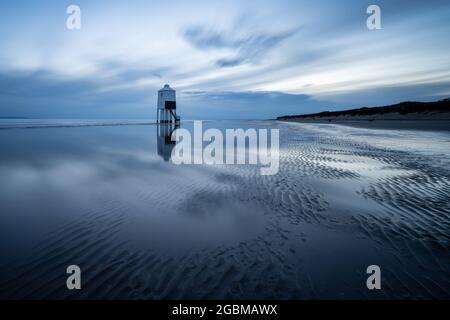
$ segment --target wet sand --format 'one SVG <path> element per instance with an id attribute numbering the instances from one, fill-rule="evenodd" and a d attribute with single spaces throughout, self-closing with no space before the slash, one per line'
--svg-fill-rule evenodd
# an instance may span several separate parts
<path id="1" fill-rule="evenodd" d="M 412 130 L 439 131 L 450 131 L 450 120 L 446 119 L 440 120 L 418 120 L 410 119 L 412 120 L 404 119 L 403 120 L 397 119 L 393 119 L 362 120 L 354 120 L 332 119 L 327 120 L 286 120 L 292 122 L 302 123 L 333 124 L 343 125 L 361 128 L 373 129 Z"/>
<path id="2" fill-rule="evenodd" d="M 450 203 L 450 136 L 448 132 L 429 132 L 405 130 L 375 130 L 328 124 L 285 123 L 273 121 L 248 121 L 244 122 L 208 122 L 204 127 L 280 128 L 280 172 L 274 176 L 261 176 L 259 167 L 246 165 L 218 166 L 195 165 L 177 166 L 165 161 L 163 155 L 157 153 L 157 126 L 116 126 L 3 130 L 0 134 L 0 207 L 0 298 L 7 299 L 200 299 L 226 298 L 241 299 L 350 299 L 450 298 Z M 75 263 L 82 268 L 82 291 L 67 291 L 65 267 Z M 369 291 L 366 287 L 366 267 L 372 264 L 380 265 L 382 272 L 382 291 Z M 184 127 L 192 129 L 188 122 Z"/>

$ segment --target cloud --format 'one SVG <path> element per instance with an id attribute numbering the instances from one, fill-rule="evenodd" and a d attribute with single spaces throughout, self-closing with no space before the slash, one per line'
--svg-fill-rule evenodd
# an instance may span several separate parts
<path id="1" fill-rule="evenodd" d="M 450 81 L 450 44 L 447 40 L 450 29 L 450 2 L 413 0 L 406 4 L 385 0 L 381 1 L 383 30 L 373 32 L 366 29 L 366 4 L 357 0 L 348 0 L 343 3 L 330 0 L 317 1 L 311 0 L 300 1 L 286 0 L 260 2 L 232 0 L 218 3 L 209 1 L 177 1 L 175 10 L 172 2 L 138 1 L 133 7 L 119 1 L 106 6 L 103 2 L 80 0 L 83 13 L 82 29 L 72 33 L 65 28 L 65 7 L 48 0 L 41 0 L 38 5 L 30 3 L 0 2 L 0 112 L 0 116 L 59 117 L 153 117 L 156 91 L 166 82 L 177 90 L 181 115 L 197 118 L 237 117 L 258 118 L 352 106 L 383 104 L 408 99 L 432 99 L 447 94 Z"/>
<path id="2" fill-rule="evenodd" d="M 190 119 L 262 119 L 275 118 L 280 115 L 285 114 L 297 114 L 322 111 L 334 106 L 331 102 L 317 100 L 310 96 L 299 94 L 288 94 L 280 92 L 213 92 L 196 91 L 192 92 L 185 92 L 180 101 L 180 114 Z"/>
<path id="3" fill-rule="evenodd" d="M 153 118 L 156 111 L 153 107 L 156 103 L 156 91 L 141 90 L 129 88 L 124 92 L 115 90 L 98 93 L 103 88 L 103 84 L 87 79 L 61 81 L 60 79 L 55 79 L 46 72 L 42 71 L 30 73 L 10 75 L 0 73 L 0 117 L 16 116 L 20 117 L 55 118 L 133 118 L 138 117 Z"/>
<path id="4" fill-rule="evenodd" d="M 445 81 L 441 82 L 425 83 L 402 85 L 395 85 L 379 87 L 375 89 L 364 89 L 351 92 L 332 93 L 324 95 L 320 98 L 333 101 L 335 106 L 342 106 L 343 108 L 362 107 L 366 106 L 369 107 L 387 105 L 402 102 L 406 100 L 415 101 L 433 101 L 450 97 L 450 81 Z M 351 95 L 351 101 L 348 101 L 349 95 Z"/>
<path id="5" fill-rule="evenodd" d="M 118 60 L 107 59 L 109 60 L 102 60 L 97 62 L 98 68 L 104 72 L 106 72 L 115 76 L 117 81 L 124 82 L 135 81 L 140 79 L 153 77 L 159 79 L 163 78 L 163 75 L 169 72 L 170 68 L 165 66 L 155 67 L 149 67 L 143 66 L 139 64 L 128 64 L 125 62 Z"/>
<path id="6" fill-rule="evenodd" d="M 233 55 L 216 60 L 216 64 L 221 67 L 231 67 L 247 63 L 256 63 L 270 51 L 282 42 L 296 34 L 299 30 L 299 27 L 276 33 L 272 33 L 260 31 L 256 32 L 250 32 L 246 34 L 236 35 L 236 26 L 230 30 L 215 31 L 205 26 L 195 26 L 187 29 L 184 33 L 184 38 L 192 45 L 197 48 L 202 50 L 221 49 L 227 49 L 233 51 Z"/>
<path id="7" fill-rule="evenodd" d="M 116 90 L 97 92 L 102 89 L 103 85 L 90 80 L 62 81 L 53 79 L 45 72 L 37 72 L 29 74 L 11 75 L 0 74 L 0 117 L 18 116 L 29 117 L 56 118 L 141 118 L 154 119 L 156 112 L 156 90 L 150 91 L 143 88 L 132 89 L 128 88 L 125 92 Z M 178 93 L 179 114 L 185 119 L 247 119 L 254 118 L 259 119 L 274 118 L 281 114 L 291 114 L 322 111 L 324 106 L 330 106 L 331 103 L 316 100 L 310 96 L 277 92 L 225 92 L 187 91 Z"/>
<path id="8" fill-rule="evenodd" d="M 216 62 L 217 65 L 221 67 L 231 67 L 239 65 L 245 62 L 246 60 L 247 59 L 240 57 L 242 58 L 228 58 L 218 59 Z"/>

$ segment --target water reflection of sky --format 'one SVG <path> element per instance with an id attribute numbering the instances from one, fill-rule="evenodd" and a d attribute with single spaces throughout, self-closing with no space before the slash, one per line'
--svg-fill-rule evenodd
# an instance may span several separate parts
<path id="1" fill-rule="evenodd" d="M 280 174 L 273 176 L 261 176 L 258 166 L 175 165 L 168 160 L 172 144 L 166 145 L 166 130 L 153 125 L 99 126 L 0 130 L 0 271 L 5 265 L 13 270 L 22 263 L 25 271 L 52 268 L 55 277 L 60 274 L 58 266 L 73 258 L 97 270 L 120 264 L 120 276 L 131 277 L 147 271 L 158 284 L 161 270 L 158 263 L 150 263 L 132 271 L 122 255 L 144 261 L 147 254 L 159 261 L 171 261 L 186 273 L 195 269 L 198 274 L 209 268 L 206 278 L 222 282 L 210 290 L 222 298 L 220 289 L 230 287 L 242 280 L 217 276 L 217 270 L 224 266 L 223 274 L 245 274 L 251 284 L 267 286 L 266 297 L 271 297 L 272 288 L 281 283 L 279 292 L 288 295 L 293 286 L 304 288 L 312 284 L 321 288 L 320 297 L 337 298 L 344 291 L 351 297 L 362 297 L 360 276 L 368 264 L 378 261 L 394 272 L 408 266 L 408 275 L 397 274 L 389 280 L 393 291 L 385 293 L 387 297 L 415 293 L 418 279 L 428 295 L 443 296 L 432 284 L 448 279 L 448 272 L 438 269 L 449 260 L 441 246 L 448 238 L 446 231 L 448 188 L 449 137 L 447 133 L 416 133 L 409 131 L 355 129 L 339 126 L 304 125 L 257 121 L 253 122 L 204 122 L 204 128 L 280 128 Z M 43 278 L 23 279 L 19 275 L 16 282 L 41 288 Z M 191 295 L 197 297 L 201 286 L 187 276 L 180 285 L 192 285 Z M 251 297 L 256 291 L 250 286 L 243 286 L 243 297 Z M 0 296 L 4 296 L 1 285 L 12 274 L 0 272 Z M 47 250 L 34 250 L 37 244 L 47 246 Z M 181 127 L 192 130 L 192 123 L 186 122 Z M 72 255 L 71 246 L 77 247 L 80 253 Z M 55 252 L 57 258 L 47 259 L 47 255 Z M 47 261 L 43 266 L 29 261 Z M 294 276 L 299 282 L 286 281 Z M 306 296 L 316 296 L 312 289 Z M 103 293 L 93 297 L 103 297 L 109 293 Z M 341 276 L 334 277 L 337 269 Z"/>
<path id="2" fill-rule="evenodd" d="M 169 134 L 171 130 L 153 125 L 139 126 L 113 126 L 2 130 L 0 135 L 1 163 L 0 201 L 2 206 L 1 227 L 2 252 L 10 250 L 11 242 L 24 249 L 30 245 L 65 223 L 78 219 L 89 211 L 108 212 L 123 211 L 132 216 L 127 220 L 129 235 L 144 243 L 163 243 L 174 248 L 195 245 L 224 243 L 250 237 L 264 226 L 263 211 L 243 202 L 228 203 L 218 198 L 213 200 L 201 199 L 196 203 L 194 199 L 203 193 L 225 189 L 227 185 L 216 178 L 217 172 L 210 167 L 196 166 L 175 166 L 169 160 L 173 145 L 167 142 L 165 133 Z M 182 204 L 191 198 L 191 206 Z"/>

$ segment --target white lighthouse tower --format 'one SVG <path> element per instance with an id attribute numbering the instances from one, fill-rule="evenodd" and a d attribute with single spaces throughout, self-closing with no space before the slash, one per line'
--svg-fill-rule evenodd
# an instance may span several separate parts
<path id="1" fill-rule="evenodd" d="M 176 94 L 175 90 L 171 88 L 168 84 L 165 84 L 163 88 L 158 91 L 157 115 L 157 123 L 180 123 L 180 117 L 176 115 Z"/>

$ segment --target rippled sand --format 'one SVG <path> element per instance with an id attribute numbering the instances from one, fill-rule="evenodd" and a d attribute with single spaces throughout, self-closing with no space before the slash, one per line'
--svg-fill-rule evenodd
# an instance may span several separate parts
<path id="1" fill-rule="evenodd" d="M 163 160 L 156 152 L 156 126 L 20 129 L 0 131 L 1 163 L 0 204 L 3 209 L 0 215 L 0 298 L 112 299 L 217 298 L 347 299 L 450 298 L 450 182 L 450 134 L 445 132 L 427 132 L 361 129 L 334 125 L 256 122 L 210 122 L 209 127 L 280 128 L 280 172 L 274 176 L 261 176 L 259 168 L 254 166 L 176 166 Z M 65 267 L 75 263 L 82 268 L 82 291 L 67 291 Z M 380 265 L 382 272 L 382 291 L 369 291 L 366 287 L 366 267 L 372 264 Z"/>

